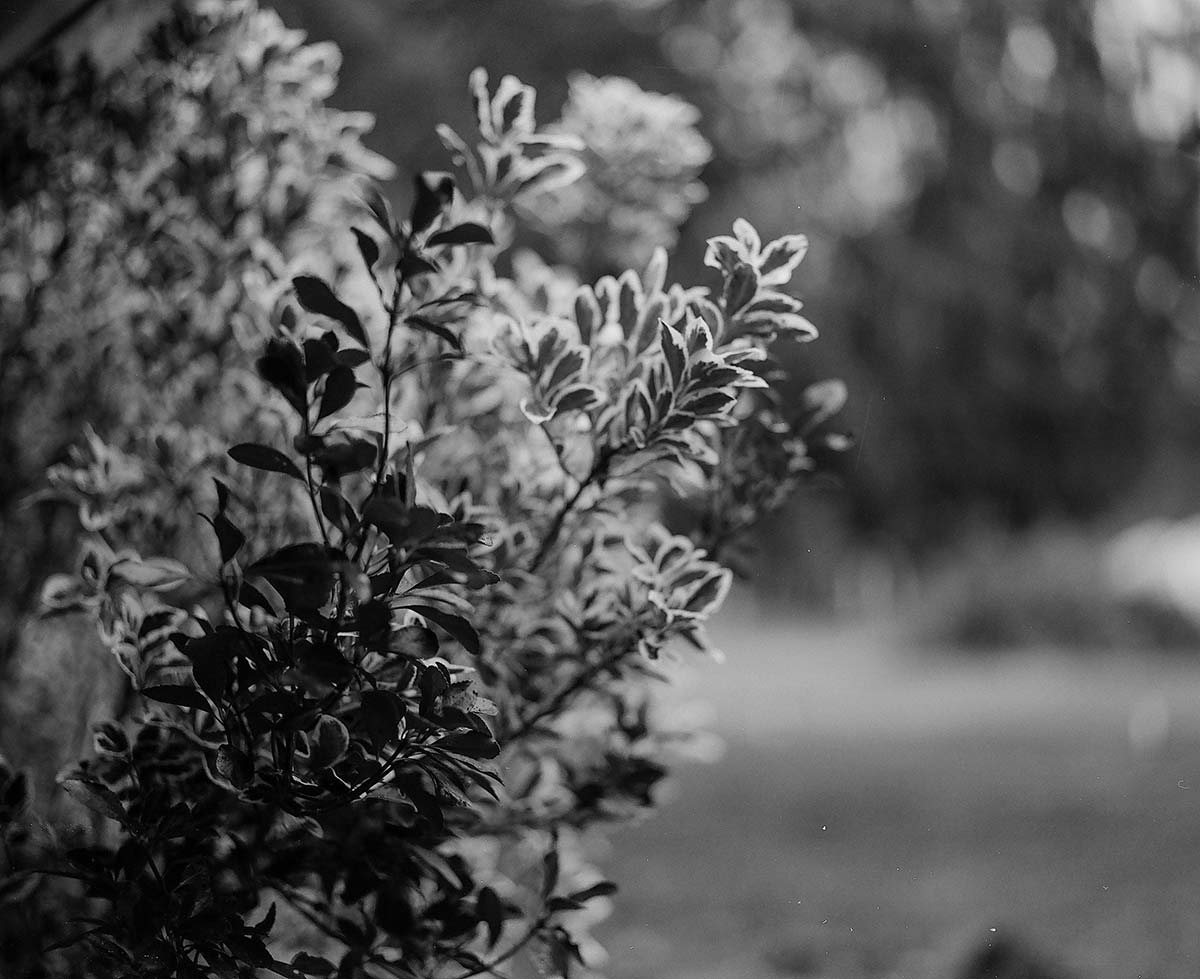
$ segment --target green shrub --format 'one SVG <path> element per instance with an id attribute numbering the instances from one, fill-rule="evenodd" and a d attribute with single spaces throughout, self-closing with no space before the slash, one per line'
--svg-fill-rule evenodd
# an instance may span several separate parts
<path id="1" fill-rule="evenodd" d="M 817 387 L 792 411 L 774 394 L 773 340 L 816 336 L 785 289 L 805 251 L 799 235 L 764 243 L 746 221 L 710 243 L 706 262 L 721 276 L 718 291 L 668 282 L 666 252 L 655 250 L 646 268 L 575 288 L 566 276 L 531 294 L 502 272 L 514 209 L 578 172 L 576 140 L 535 127 L 532 89 L 507 76 L 491 91 L 483 74 L 473 76 L 479 138 L 442 134 L 468 178 L 462 194 L 448 173 L 421 174 L 405 221 L 377 193 L 345 237 L 358 253 L 357 276 L 297 275 L 287 296 L 266 282 L 258 298 L 264 342 L 253 383 L 270 393 L 261 403 L 224 385 L 252 383 L 232 361 L 210 362 L 215 396 L 194 416 L 206 446 L 229 435 L 226 412 L 240 413 L 231 473 L 209 481 L 208 452 L 187 472 L 163 465 L 160 481 L 135 478 L 154 463 L 100 442 L 54 475 L 87 521 L 79 574 L 50 580 L 43 595 L 51 610 L 86 609 L 132 684 L 131 710 L 96 730 L 95 752 L 60 781 L 90 816 L 81 825 L 50 827 L 30 819 L 22 775 L 1 771 L 6 870 L 0 901 L 48 953 L 14 965 L 32 974 L 128 977 L 284 975 L 438 977 L 484 976 L 529 947 L 550 974 L 566 976 L 583 957 L 588 923 L 614 887 L 586 862 L 580 844 L 589 832 L 652 806 L 671 733 L 657 723 L 649 683 L 682 645 L 705 651 L 704 622 L 722 602 L 732 577 L 718 553 L 775 507 L 811 466 L 804 434 L 842 403 L 837 385 Z M 203 535 L 178 516 L 170 557 L 146 547 L 167 486 L 204 505 Z M 680 497 L 703 516 L 690 536 L 671 533 L 657 518 L 662 501 Z"/>

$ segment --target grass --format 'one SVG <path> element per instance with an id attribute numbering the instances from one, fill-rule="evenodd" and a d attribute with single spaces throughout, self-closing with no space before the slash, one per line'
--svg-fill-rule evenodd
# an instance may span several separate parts
<path id="1" fill-rule="evenodd" d="M 1010 933 L 1071 975 L 1099 979 L 1194 979 L 1200 958 L 1200 672 L 1177 660 L 1072 659 L 1044 652 L 995 660 L 934 659 L 894 647 L 887 629 L 801 630 L 785 622 L 765 622 L 744 605 L 720 625 L 730 664 L 704 666 L 684 695 L 712 700 L 729 747 L 720 762 L 683 768 L 671 799 L 652 820 L 621 833 L 607 865 L 623 887 L 615 914 L 598 933 L 610 952 L 610 979 L 770 979 L 781 976 L 938 979 L 955 976 L 968 950 Z"/>

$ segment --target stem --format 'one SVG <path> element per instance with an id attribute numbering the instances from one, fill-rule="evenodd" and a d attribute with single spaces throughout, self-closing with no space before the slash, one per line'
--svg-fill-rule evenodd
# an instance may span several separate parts
<path id="1" fill-rule="evenodd" d="M 298 912 L 315 927 L 327 936 L 349 947 L 349 943 L 343 935 L 326 922 L 320 919 L 299 894 L 283 886 L 275 886 L 275 890 L 292 908 Z"/>
<path id="2" fill-rule="evenodd" d="M 503 739 L 502 744 L 509 745 L 526 736 L 533 727 L 546 717 L 559 712 L 568 700 L 603 672 L 617 664 L 630 651 L 626 645 L 621 644 L 613 651 L 576 676 L 547 701 L 527 717 L 521 720 L 516 729 Z"/>
<path id="3" fill-rule="evenodd" d="M 536 572 L 550 552 L 557 540 L 567 517 L 577 505 L 585 490 L 598 481 L 602 482 L 607 473 L 608 468 L 615 451 L 610 448 L 601 451 L 587 476 L 582 480 L 576 490 L 557 512 L 538 551 L 529 567 L 530 572 Z"/>
<path id="4" fill-rule="evenodd" d="M 451 979 L 472 979 L 479 976 L 493 973 L 501 965 L 513 957 L 533 940 L 549 921 L 549 915 L 544 913 L 534 922 L 522 937 L 503 953 L 475 969 L 451 977 Z"/>
<path id="5" fill-rule="evenodd" d="M 305 459 L 306 469 L 306 488 L 320 531 L 323 541 L 327 547 L 330 546 L 330 540 L 322 511 L 318 501 L 317 493 L 314 488 L 313 467 L 311 457 L 306 455 Z"/>
<path id="6" fill-rule="evenodd" d="M 392 348 L 395 331 L 399 321 L 400 301 L 404 284 L 404 279 L 397 262 L 396 281 L 391 304 L 388 308 L 388 325 L 380 367 L 383 392 L 384 425 L 382 450 L 377 470 L 376 486 L 382 483 L 386 473 L 391 431 L 391 387 L 396 375 L 392 369 Z"/>

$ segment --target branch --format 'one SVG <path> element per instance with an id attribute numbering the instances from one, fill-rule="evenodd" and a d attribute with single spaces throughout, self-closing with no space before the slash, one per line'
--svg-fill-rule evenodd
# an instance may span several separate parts
<path id="1" fill-rule="evenodd" d="M 532 728 L 546 717 L 559 712 L 569 699 L 586 687 L 591 681 L 608 669 L 614 666 L 629 653 L 629 647 L 623 644 L 576 676 L 552 697 L 519 723 L 516 729 L 501 742 L 505 745 L 511 744 L 527 735 Z"/>
<path id="2" fill-rule="evenodd" d="M 550 913 L 542 913 L 529 928 L 526 933 L 504 952 L 474 969 L 454 976 L 449 979 L 472 979 L 479 976 L 494 973 L 498 967 L 513 957 L 531 942 L 550 920 Z"/>
<path id="3" fill-rule="evenodd" d="M 558 511 L 542 543 L 529 568 L 529 572 L 536 572 L 550 552 L 557 541 L 567 517 L 577 505 L 585 490 L 597 482 L 603 483 L 616 450 L 612 449 L 604 449 L 599 454 L 589 473 L 580 483 L 577 489 Z"/>

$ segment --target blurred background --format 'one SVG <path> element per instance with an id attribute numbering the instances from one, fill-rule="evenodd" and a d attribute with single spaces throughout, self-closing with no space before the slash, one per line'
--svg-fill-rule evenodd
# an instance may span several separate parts
<path id="1" fill-rule="evenodd" d="M 822 339 L 788 353 L 795 386 L 840 376 L 850 391 L 842 422 L 857 438 L 759 540 L 755 569 L 717 628 L 729 661 L 690 673 L 673 698 L 708 703 L 726 752 L 716 764 L 685 768 L 663 814 L 618 840 L 614 872 L 626 894 L 605 932 L 613 977 L 965 976 L 992 957 L 1045 961 L 1045 975 L 1183 977 L 1200 966 L 1200 292 L 1200 0 L 633 0 L 511 0 L 507 3 L 277 0 L 283 21 L 341 49 L 340 81 L 324 100 L 338 110 L 375 114 L 362 145 L 396 164 L 389 192 L 403 202 L 410 172 L 445 165 L 435 124 L 466 128 L 466 76 L 477 64 L 535 85 L 539 117 L 585 135 L 600 178 L 556 199 L 559 213 L 524 244 L 591 277 L 643 262 L 654 244 L 667 244 L 682 278 L 701 266 L 705 239 L 745 216 L 767 237 L 802 231 L 812 242 L 797 282 Z M 118 25 L 152 15 L 139 3 L 9 3 L 0 39 L 0 70 L 9 71 L 48 30 L 67 45 L 83 43 L 64 26 L 81 8 Z M 8 529 L 34 469 L 61 457 L 82 420 L 70 414 L 36 442 L 0 421 L 16 466 L 0 481 Z M 48 546 L 24 560 L 14 596 L 62 553 Z M 90 39 L 119 61 L 123 31 Z"/>

